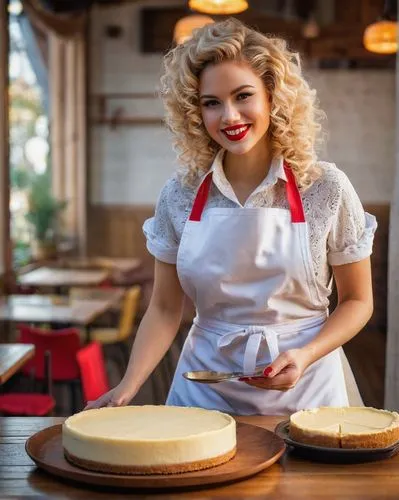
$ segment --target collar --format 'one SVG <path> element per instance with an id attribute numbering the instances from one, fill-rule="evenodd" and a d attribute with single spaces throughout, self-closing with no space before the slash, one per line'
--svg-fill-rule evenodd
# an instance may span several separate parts
<path id="1" fill-rule="evenodd" d="M 213 172 L 213 181 L 221 193 L 233 201 L 239 203 L 231 186 L 225 175 L 223 168 L 223 160 L 225 153 L 225 149 L 220 149 L 215 157 L 210 170 Z M 279 178 L 287 182 L 287 178 L 284 169 L 284 162 L 283 157 L 275 157 L 272 161 L 268 174 L 260 184 L 250 196 L 248 200 L 255 195 L 276 184 Z"/>

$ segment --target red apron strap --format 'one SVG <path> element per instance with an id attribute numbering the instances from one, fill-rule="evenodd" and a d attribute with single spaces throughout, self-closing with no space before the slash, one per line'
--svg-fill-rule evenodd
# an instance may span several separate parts
<path id="1" fill-rule="evenodd" d="M 291 222 L 296 223 L 305 222 L 304 212 L 301 198 L 295 179 L 294 174 L 284 161 L 284 170 L 287 176 L 286 191 L 291 214 Z M 200 221 L 205 206 L 207 201 L 212 180 L 212 172 L 209 172 L 203 180 L 198 190 L 194 201 L 189 219 L 191 221 Z"/>
<path id="2" fill-rule="evenodd" d="M 212 180 L 212 171 L 210 171 L 203 180 L 197 192 L 191 212 L 189 219 L 191 221 L 200 221 L 205 206 L 209 195 L 210 187 Z"/>
<path id="3" fill-rule="evenodd" d="M 287 179 L 286 188 L 286 192 L 291 214 L 291 219 L 292 223 L 298 223 L 305 222 L 305 217 L 301 198 L 296 182 L 295 177 L 290 167 L 284 161 L 284 169 Z"/>

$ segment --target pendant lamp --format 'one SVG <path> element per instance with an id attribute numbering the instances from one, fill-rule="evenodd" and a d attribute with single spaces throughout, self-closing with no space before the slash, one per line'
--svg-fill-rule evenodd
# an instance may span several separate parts
<path id="1" fill-rule="evenodd" d="M 174 40 L 178 45 L 183 43 L 192 37 L 193 30 L 200 28 L 215 21 L 211 17 L 203 15 L 190 15 L 180 19 L 176 24 L 174 30 Z"/>
<path id="2" fill-rule="evenodd" d="M 320 34 L 320 28 L 314 16 L 311 14 L 305 23 L 303 24 L 301 32 L 302 32 L 302 36 L 306 39 L 313 39 L 317 38 Z"/>
<path id="3" fill-rule="evenodd" d="M 396 53 L 398 49 L 397 16 L 397 9 L 396 2 L 390 1 L 386 1 L 384 7 L 384 11 L 380 20 L 368 26 L 364 33 L 363 42 L 366 49 L 371 52 L 381 54 L 392 54 Z"/>
<path id="4" fill-rule="evenodd" d="M 207 14 L 216 15 L 230 15 L 239 13 L 244 11 L 248 8 L 248 4 L 247 0 L 189 0 L 189 8 L 193 10 Z"/>

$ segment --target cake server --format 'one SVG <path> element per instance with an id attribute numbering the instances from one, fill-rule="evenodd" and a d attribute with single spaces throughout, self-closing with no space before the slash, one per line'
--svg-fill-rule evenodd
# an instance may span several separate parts
<path id="1" fill-rule="evenodd" d="M 183 377 L 189 380 L 194 382 L 211 384 L 229 380 L 238 379 L 244 377 L 259 377 L 263 376 L 264 368 L 256 370 L 253 374 L 246 374 L 242 372 L 229 372 L 207 371 L 190 371 L 183 373 Z"/>

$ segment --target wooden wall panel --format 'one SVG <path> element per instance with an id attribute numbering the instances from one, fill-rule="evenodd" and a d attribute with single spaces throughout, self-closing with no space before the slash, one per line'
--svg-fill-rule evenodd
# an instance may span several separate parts
<path id="1" fill-rule="evenodd" d="M 88 255 L 103 255 L 115 257 L 137 257 L 142 259 L 146 262 L 150 262 L 151 258 L 146 249 L 145 238 L 142 231 L 142 226 L 145 220 L 153 215 L 154 211 L 154 206 L 125 206 L 103 205 L 93 205 L 89 208 L 88 241 Z"/>
<path id="2" fill-rule="evenodd" d="M 390 210 L 388 205 L 370 205 L 365 206 L 366 210 L 376 216 L 378 224 L 371 259 L 373 278 L 374 311 L 372 317 L 364 329 L 345 346 L 345 350 L 352 368 L 365 404 L 379 408 L 384 407 L 384 382 L 386 366 L 387 313 L 388 252 L 389 240 Z"/>

